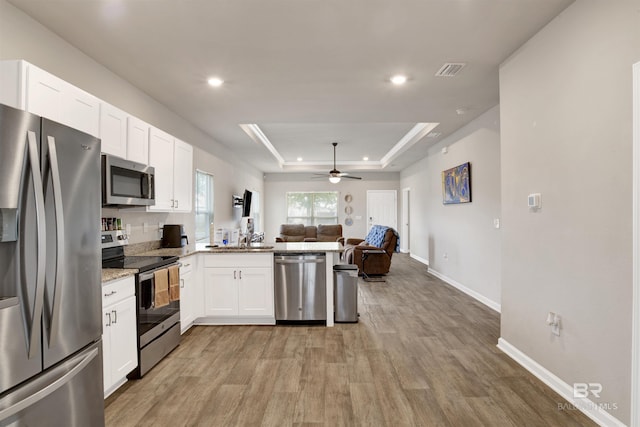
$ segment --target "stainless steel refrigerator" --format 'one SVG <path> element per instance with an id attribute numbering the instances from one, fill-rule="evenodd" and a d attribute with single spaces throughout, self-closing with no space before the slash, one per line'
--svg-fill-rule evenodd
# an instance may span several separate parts
<path id="1" fill-rule="evenodd" d="M 0 426 L 104 426 L 104 416 L 101 326 L 101 259 L 98 227 L 100 219 L 100 141 L 94 137 L 51 121 L 0 104 Z"/>

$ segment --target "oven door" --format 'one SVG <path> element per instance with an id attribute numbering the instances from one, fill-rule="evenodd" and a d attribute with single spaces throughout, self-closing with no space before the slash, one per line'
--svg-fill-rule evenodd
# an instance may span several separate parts
<path id="1" fill-rule="evenodd" d="M 154 167 L 108 155 L 102 155 L 102 199 L 103 206 L 119 206 L 123 205 L 134 206 L 149 206 L 155 204 L 154 187 Z"/>
<path id="2" fill-rule="evenodd" d="M 137 320 L 138 324 L 139 346 L 142 348 L 180 321 L 180 301 L 178 300 L 169 302 L 169 304 L 161 307 L 155 307 L 154 303 L 155 289 L 155 283 L 154 274 L 158 269 L 138 274 L 136 295 L 138 316 Z M 161 269 L 164 269 L 176 264 L 161 267 Z"/>

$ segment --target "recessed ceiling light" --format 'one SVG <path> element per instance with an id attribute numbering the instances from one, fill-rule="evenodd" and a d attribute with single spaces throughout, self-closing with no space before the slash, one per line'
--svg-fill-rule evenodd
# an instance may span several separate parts
<path id="1" fill-rule="evenodd" d="M 364 158 L 363 156 L 363 161 L 368 161 L 369 159 L 369 158 L 365 156 Z"/>
<path id="2" fill-rule="evenodd" d="M 407 77 L 403 75 L 394 75 L 394 76 L 390 78 L 390 80 L 393 84 L 397 85 L 401 85 L 407 82 Z"/>
<path id="3" fill-rule="evenodd" d="M 208 79 L 208 83 L 210 86 L 217 87 L 221 86 L 224 82 L 222 79 L 215 77 L 213 77 Z"/>
<path id="4" fill-rule="evenodd" d="M 297 161 L 299 162 L 303 161 L 303 158 L 301 157 L 297 157 Z"/>

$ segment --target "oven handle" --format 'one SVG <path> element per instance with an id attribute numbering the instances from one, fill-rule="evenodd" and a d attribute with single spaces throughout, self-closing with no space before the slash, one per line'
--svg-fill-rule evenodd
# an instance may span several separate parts
<path id="1" fill-rule="evenodd" d="M 179 263 L 174 263 L 160 267 L 155 269 L 138 275 L 138 277 L 139 281 L 143 281 L 148 280 L 154 278 L 154 274 L 156 271 L 175 266 L 181 267 L 183 265 L 182 264 L 178 262 Z"/>

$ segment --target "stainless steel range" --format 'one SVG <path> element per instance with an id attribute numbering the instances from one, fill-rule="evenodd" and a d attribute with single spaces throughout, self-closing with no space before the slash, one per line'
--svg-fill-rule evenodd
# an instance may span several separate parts
<path id="1" fill-rule="evenodd" d="M 121 231 L 108 231 L 102 233 L 102 268 L 137 269 L 136 280 L 137 325 L 138 345 L 138 368 L 128 375 L 129 378 L 140 378 L 175 348 L 180 344 L 180 300 L 170 301 L 167 305 L 156 306 L 154 297 L 156 292 L 155 285 L 156 272 L 175 266 L 179 266 L 178 257 L 174 256 L 124 256 L 124 247 L 129 243 Z"/>

